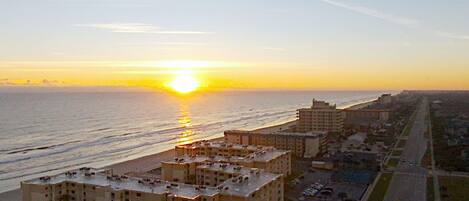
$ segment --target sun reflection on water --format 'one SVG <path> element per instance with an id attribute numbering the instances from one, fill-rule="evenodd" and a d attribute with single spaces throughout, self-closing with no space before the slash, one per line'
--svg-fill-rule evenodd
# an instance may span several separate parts
<path id="1" fill-rule="evenodd" d="M 184 129 L 179 135 L 177 138 L 177 144 L 185 144 L 192 143 L 193 141 L 193 136 L 195 132 L 194 131 L 192 127 L 192 121 L 189 110 L 189 107 L 187 103 L 181 103 L 180 106 L 180 115 L 178 118 L 178 122 Z"/>

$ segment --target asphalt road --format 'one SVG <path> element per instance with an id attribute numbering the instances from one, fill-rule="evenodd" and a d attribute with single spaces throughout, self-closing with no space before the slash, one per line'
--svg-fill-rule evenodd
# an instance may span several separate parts
<path id="1" fill-rule="evenodd" d="M 421 161 L 426 151 L 427 145 L 427 140 L 424 135 L 424 133 L 427 127 L 425 120 L 425 116 L 427 112 L 426 107 L 427 101 L 423 101 L 420 105 L 418 110 L 412 127 L 398 165 L 395 170 L 394 174 L 387 192 L 385 196 L 385 201 L 426 201 L 426 184 L 427 170 L 421 166 Z"/>

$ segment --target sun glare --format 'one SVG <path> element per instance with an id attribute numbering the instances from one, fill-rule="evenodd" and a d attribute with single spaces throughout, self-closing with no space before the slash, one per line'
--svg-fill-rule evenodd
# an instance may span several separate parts
<path id="1" fill-rule="evenodd" d="M 169 83 L 169 86 L 175 91 L 179 93 L 183 93 L 183 94 L 192 92 L 198 89 L 200 85 L 200 83 L 193 77 L 189 75 L 178 75 L 174 80 Z"/>

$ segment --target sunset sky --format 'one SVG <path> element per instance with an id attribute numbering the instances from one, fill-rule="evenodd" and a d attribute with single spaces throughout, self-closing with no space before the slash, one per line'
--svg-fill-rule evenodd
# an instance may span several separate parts
<path id="1" fill-rule="evenodd" d="M 469 1 L 461 0 L 415 1 L 393 0 L 293 0 L 289 1 L 271 0 L 260 1 L 246 0 L 173 0 L 169 1 L 147 0 L 0 0 L 0 85 L 49 86 L 139 86 L 165 89 L 177 76 L 188 75 L 200 82 L 200 87 L 210 89 L 469 89 Z"/>

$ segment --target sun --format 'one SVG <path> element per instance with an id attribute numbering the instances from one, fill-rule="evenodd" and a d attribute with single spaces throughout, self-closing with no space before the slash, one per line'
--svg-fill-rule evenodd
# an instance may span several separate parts
<path id="1" fill-rule="evenodd" d="M 174 80 L 169 83 L 169 86 L 176 92 L 184 94 L 192 92 L 196 90 L 200 87 L 200 83 L 193 77 L 189 75 L 177 75 Z"/>

